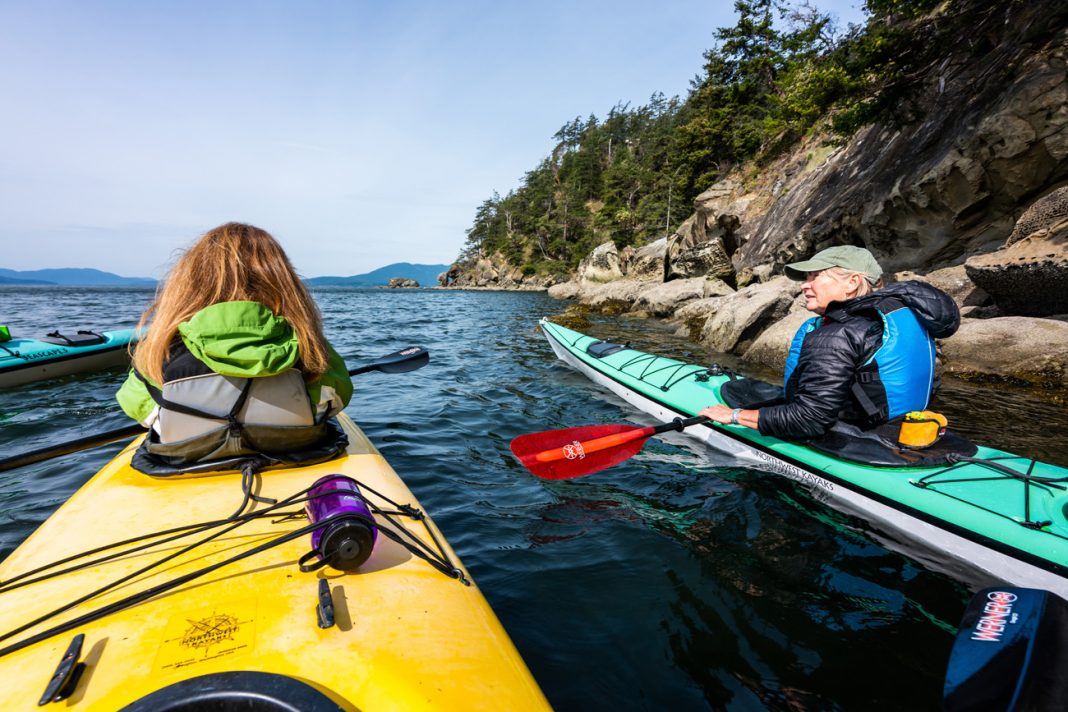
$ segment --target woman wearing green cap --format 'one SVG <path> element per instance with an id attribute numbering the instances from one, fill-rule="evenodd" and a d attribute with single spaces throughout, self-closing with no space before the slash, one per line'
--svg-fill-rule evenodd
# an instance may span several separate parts
<path id="1" fill-rule="evenodd" d="M 784 266 L 785 275 L 801 283 L 807 309 L 817 315 L 803 324 L 794 337 L 786 363 L 783 404 L 756 409 L 739 409 L 716 404 L 700 412 L 717 422 L 759 429 L 762 434 L 783 437 L 819 437 L 840 420 L 866 429 L 927 406 L 934 382 L 935 338 L 944 338 L 956 332 L 960 317 L 958 307 L 947 294 L 923 282 L 909 281 L 883 287 L 881 266 L 867 249 L 851 246 L 837 246 L 821 251 L 808 260 Z"/>

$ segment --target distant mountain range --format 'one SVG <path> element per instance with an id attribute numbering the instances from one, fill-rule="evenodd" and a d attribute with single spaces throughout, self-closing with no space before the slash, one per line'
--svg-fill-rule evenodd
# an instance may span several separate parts
<path id="1" fill-rule="evenodd" d="M 0 284 L 25 285 L 101 286 L 155 286 L 156 280 L 148 278 L 130 278 L 94 269 L 80 268 L 43 269 L 39 270 L 21 271 L 0 268 Z"/>
<path id="2" fill-rule="evenodd" d="M 155 286 L 157 281 L 149 278 L 123 277 L 115 274 L 94 269 L 82 268 L 44 269 L 39 270 L 21 271 L 0 268 L 0 284 L 16 285 L 109 286 Z M 388 265 L 367 273 L 345 277 L 335 276 L 314 277 L 304 280 L 310 286 L 384 286 L 392 278 L 396 277 L 416 280 L 422 286 L 437 286 L 437 276 L 450 268 L 447 264 L 426 265 L 402 262 Z"/>
<path id="3" fill-rule="evenodd" d="M 437 278 L 439 274 L 448 270 L 450 265 L 440 264 L 434 264 L 428 265 L 403 262 L 388 265 L 367 273 L 345 277 L 333 276 L 325 276 L 306 279 L 306 283 L 312 286 L 379 286 L 386 285 L 390 279 L 395 277 L 415 280 L 423 287 L 432 287 L 437 286 Z"/>

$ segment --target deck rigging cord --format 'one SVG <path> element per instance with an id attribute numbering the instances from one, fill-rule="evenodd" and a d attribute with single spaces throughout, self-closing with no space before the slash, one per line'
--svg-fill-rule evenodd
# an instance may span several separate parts
<path id="1" fill-rule="evenodd" d="M 0 594 L 24 586 L 97 565 L 141 550 L 217 528 L 213 533 L 14 629 L 0 635 L 0 641 L 6 640 L 115 588 L 254 520 L 270 516 L 280 517 L 274 523 L 305 516 L 303 510 L 281 511 L 283 507 L 303 503 L 326 494 L 308 496 L 314 484 L 258 511 L 232 515 L 226 519 L 194 524 L 143 535 L 76 554 L 40 567 L 0 583 Z M 329 526 L 345 515 L 339 514 L 291 531 L 223 560 L 161 583 L 38 633 L 0 649 L 1 657 L 138 604 L 224 567 Z M 400 504 L 356 480 L 359 485 L 394 508 L 385 509 L 361 494 L 361 499 L 390 526 L 377 526 L 377 531 L 445 575 L 470 585 L 463 571 L 449 559 L 439 538 L 428 524 L 424 512 L 410 505 Z M 31 576 L 94 554 L 167 535 L 173 536 L 27 580 Z M 405 516 L 421 522 L 434 543 L 433 549 L 396 520 L 395 516 Z M 243 494 L 250 494 L 243 484 Z M 242 510 L 249 499 L 246 495 Z"/>
<path id="2" fill-rule="evenodd" d="M 635 378 L 639 381 L 658 388 L 663 392 L 667 392 L 676 385 L 692 377 L 703 381 L 702 376 L 726 374 L 733 379 L 737 376 L 734 372 L 717 364 L 710 368 L 684 362 L 658 355 L 639 352 L 636 356 L 618 366 L 601 361 L 608 367 L 622 374 Z M 570 342 L 557 333 L 553 335 L 574 349 L 582 339 L 590 339 L 591 344 L 600 343 L 593 337 L 582 335 Z M 659 386 L 648 378 L 670 370 L 672 372 L 665 377 Z M 642 367 L 639 373 L 627 371 L 628 367 L 636 371 L 638 366 Z M 545 322 L 542 326 L 552 325 L 552 322 Z M 659 365 L 665 361 L 667 365 Z"/>
<path id="3" fill-rule="evenodd" d="M 1031 486 L 1065 491 L 1068 477 L 1045 477 L 1032 474 L 1038 460 L 1016 456 L 993 458 L 977 458 L 952 454 L 947 457 L 951 466 L 910 482 L 915 486 L 933 491 L 958 501 L 962 501 L 1031 529 L 1040 530 L 1047 534 L 1063 539 L 1068 538 L 1058 532 L 1045 530 L 1053 522 L 1049 520 L 1033 520 L 1031 508 Z M 989 481 L 993 479 L 1013 479 L 1023 483 L 1023 503 L 1024 515 L 1022 519 L 962 499 L 949 492 L 936 488 L 937 485 Z M 988 468 L 995 472 L 992 477 L 937 478 L 955 471 L 955 469 L 966 464 L 973 464 Z M 1028 463 L 1026 471 L 1016 470 L 995 460 L 1022 460 Z"/>

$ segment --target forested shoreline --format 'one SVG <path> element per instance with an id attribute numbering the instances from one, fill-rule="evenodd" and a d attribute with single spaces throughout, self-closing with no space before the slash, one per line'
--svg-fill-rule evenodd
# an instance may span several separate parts
<path id="1" fill-rule="evenodd" d="M 553 151 L 521 179 L 519 187 L 503 197 L 495 193 L 478 207 L 465 247 L 452 271 L 459 273 L 482 257 L 494 254 L 525 274 L 568 275 L 596 245 L 611 240 L 618 247 L 639 246 L 669 234 L 691 212 L 694 198 L 718 180 L 742 168 L 754 172 L 807 137 L 818 133 L 826 142 L 842 142 L 862 126 L 875 122 L 906 123 L 924 110 L 914 99 L 927 68 L 962 27 L 980 28 L 998 19 L 999 8 L 985 3 L 924 0 L 865 0 L 867 23 L 843 28 L 813 4 L 758 0 L 736 0 L 737 24 L 710 32 L 714 45 L 704 55 L 704 64 L 684 99 L 656 94 L 644 106 L 615 105 L 602 119 L 592 114 L 570 120 L 555 133 Z M 970 51 L 980 56 L 995 41 L 979 30 L 972 34 Z"/>

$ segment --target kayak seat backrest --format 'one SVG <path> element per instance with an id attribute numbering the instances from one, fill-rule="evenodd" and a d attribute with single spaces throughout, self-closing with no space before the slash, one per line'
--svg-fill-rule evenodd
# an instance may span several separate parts
<path id="1" fill-rule="evenodd" d="M 587 346 L 586 352 L 590 355 L 596 358 L 603 358 L 628 348 L 624 345 L 616 344 L 605 341 L 597 341 Z"/>
<path id="2" fill-rule="evenodd" d="M 293 428 L 258 428 L 254 438 L 247 437 L 234 448 L 228 441 L 226 427 L 220 428 L 213 438 L 194 438 L 197 448 L 190 447 L 188 443 L 162 444 L 154 441 L 156 434 L 152 430 L 131 458 L 131 466 L 141 473 L 155 477 L 170 477 L 188 474 L 221 473 L 250 469 L 257 472 L 282 467 L 297 467 L 313 465 L 332 460 L 345 452 L 349 444 L 348 437 L 334 418 L 327 418 L 312 428 L 300 428 L 301 435 L 308 438 L 307 443 L 295 443 Z M 285 450 L 272 449 L 272 431 L 279 436 L 276 440 L 294 446 Z"/>
<path id="3" fill-rule="evenodd" d="M 56 330 L 39 339 L 43 342 L 73 347 L 79 347 L 95 345 L 106 343 L 107 338 L 101 334 L 87 330 L 80 330 L 73 334 L 64 334 Z"/>
<path id="4" fill-rule="evenodd" d="M 744 408 L 749 409 L 765 407 L 784 403 L 784 395 L 782 387 L 755 379 L 745 377 L 724 381 L 720 386 L 719 394 L 724 403 L 733 408 Z"/>

